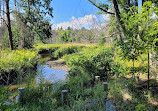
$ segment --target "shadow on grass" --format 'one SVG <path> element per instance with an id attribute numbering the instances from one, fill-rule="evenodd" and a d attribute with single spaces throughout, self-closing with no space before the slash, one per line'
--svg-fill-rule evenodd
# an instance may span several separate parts
<path id="1" fill-rule="evenodd" d="M 158 109 L 158 94 L 154 94 L 153 96 L 153 90 L 148 90 L 145 88 L 138 88 L 134 87 L 135 81 L 136 83 L 135 79 L 131 78 L 120 77 L 120 78 L 111 79 L 108 81 L 110 88 L 109 86 L 109 91 L 108 98 L 113 100 L 116 105 L 117 110 L 120 111 L 135 111 L 133 110 L 142 111 L 156 111 L 154 110 Z"/>

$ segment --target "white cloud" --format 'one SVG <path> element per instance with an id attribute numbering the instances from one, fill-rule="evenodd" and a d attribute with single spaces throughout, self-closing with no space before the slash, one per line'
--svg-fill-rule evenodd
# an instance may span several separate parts
<path id="1" fill-rule="evenodd" d="M 76 18 L 74 17 L 75 16 L 71 17 L 71 21 L 69 22 L 63 22 L 58 24 L 54 24 L 52 27 L 52 29 L 57 29 L 62 27 L 63 29 L 67 29 L 67 27 L 70 27 L 74 29 L 79 29 L 83 27 L 88 28 L 86 29 L 97 28 L 100 21 L 99 19 L 101 19 L 95 15 L 86 15 L 83 17 Z M 107 16 L 108 15 L 104 15 L 100 18 L 104 19 L 104 21 L 108 21 L 109 19 L 109 15 Z"/>
<path id="2" fill-rule="evenodd" d="M 105 21 L 109 21 L 110 17 L 110 15 L 109 14 L 105 14 L 104 13 L 103 18 Z"/>

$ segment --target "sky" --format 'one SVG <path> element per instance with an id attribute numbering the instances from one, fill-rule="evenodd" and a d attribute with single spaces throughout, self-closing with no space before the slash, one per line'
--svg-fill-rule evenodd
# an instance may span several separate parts
<path id="1" fill-rule="evenodd" d="M 86 15 L 94 14 L 98 11 L 99 11 L 98 9 L 94 7 L 91 3 L 88 2 L 88 0 L 53 0 L 52 3 L 53 9 L 54 9 L 53 13 L 54 17 L 54 23 L 59 23 L 67 21 L 69 21 L 72 16 L 76 17 L 74 18 L 84 17 Z"/>
<path id="2" fill-rule="evenodd" d="M 106 16 L 95 14 L 100 11 L 99 10 L 91 4 L 88 0 L 53 0 L 52 2 L 52 6 L 54 10 L 53 9 L 53 14 L 54 18 L 52 19 L 53 27 L 54 28 L 61 27 L 61 26 L 65 29 L 69 26 L 73 28 L 80 28 L 84 26 L 84 27 L 88 28 L 92 27 L 92 25 L 96 23 L 93 23 L 97 21 L 99 22 L 103 22 L 105 17 Z"/>
<path id="3" fill-rule="evenodd" d="M 67 29 L 69 26 L 74 29 L 78 29 L 84 27 L 88 29 L 94 28 L 95 27 L 99 27 L 99 25 L 104 23 L 108 21 L 110 16 L 108 14 L 100 15 L 96 13 L 100 11 L 100 10 L 93 5 L 87 0 L 52 0 L 51 5 L 52 8 L 53 6 L 53 16 L 54 16 L 51 21 L 52 27 L 52 29 L 58 29 L 59 26 L 59 29 L 62 25 L 63 29 Z M 10 0 L 10 6 L 13 7 L 14 7 L 14 0 Z M 139 6 L 141 5 L 141 0 L 138 0 Z M 103 1 L 107 1 L 105 0 L 100 0 Z"/>
<path id="4" fill-rule="evenodd" d="M 53 9 L 53 14 L 54 18 L 52 20 L 53 25 L 52 28 L 55 29 L 60 28 L 62 25 L 63 29 L 65 29 L 69 26 L 75 29 L 77 29 L 83 27 L 87 28 L 87 29 L 95 27 L 97 27 L 98 24 L 95 23 L 101 23 L 106 22 L 108 21 L 110 16 L 108 15 L 98 15 L 97 12 L 101 11 L 93 5 L 87 0 L 53 0 L 51 6 L 52 6 L 54 10 Z M 139 6 L 141 5 L 141 0 L 138 0 Z M 104 1 L 106 0 L 101 0 Z"/>

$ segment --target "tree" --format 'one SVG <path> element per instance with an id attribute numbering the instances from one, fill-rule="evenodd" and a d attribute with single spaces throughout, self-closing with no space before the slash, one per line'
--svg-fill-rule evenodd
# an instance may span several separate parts
<path id="1" fill-rule="evenodd" d="M 7 22 L 7 26 L 9 35 L 10 45 L 10 49 L 13 50 L 14 49 L 13 44 L 12 32 L 11 28 L 10 15 L 9 2 L 9 0 L 5 0 L 6 2 L 6 10 Z"/>
<path id="2" fill-rule="evenodd" d="M 99 4 L 99 6 L 95 4 L 92 0 L 89 0 L 89 2 L 90 2 L 95 6 L 104 12 L 108 14 L 114 15 L 115 14 L 117 21 L 117 22 L 120 27 L 119 28 L 121 31 L 124 37 L 125 35 L 125 27 L 123 26 L 123 22 L 121 20 L 120 11 L 118 7 L 118 4 L 116 0 L 112 0 L 113 5 L 115 12 L 115 13 L 110 12 L 107 10 L 111 8 L 107 8 L 110 6 L 106 4 Z M 123 39 L 121 35 L 120 38 L 121 42 L 123 42 Z"/>
<path id="3" fill-rule="evenodd" d="M 122 40 L 120 41 L 121 43 L 119 45 L 123 51 L 122 55 L 125 57 L 128 57 L 129 59 L 133 59 L 133 69 L 134 67 L 134 60 L 140 55 L 139 50 L 144 50 L 144 52 L 146 48 L 144 47 L 146 43 L 151 44 L 153 44 L 153 40 L 154 41 L 157 34 L 156 35 L 157 31 L 154 36 L 153 34 L 154 33 L 157 27 L 155 29 L 154 26 L 158 26 L 154 23 L 158 23 L 156 21 L 149 19 L 151 20 L 147 20 L 147 18 L 151 18 L 152 12 L 157 13 L 157 11 L 154 12 L 155 9 L 156 11 L 156 6 L 154 10 L 149 10 L 152 9 L 151 6 L 152 2 L 144 2 L 143 0 L 143 4 L 146 5 L 141 9 L 143 13 L 138 13 L 138 0 L 134 0 L 134 4 L 130 3 L 130 0 L 127 1 L 129 2 L 124 2 L 124 0 L 116 1 L 117 0 L 112 0 L 113 8 L 115 13 L 115 17 L 117 22 L 119 25 L 120 27 L 121 25 L 123 30 L 122 30 L 115 28 L 119 32 L 115 31 L 119 36 L 123 36 Z M 102 3 L 101 5 L 97 6 L 90 0 L 88 0 L 92 3 L 97 7 L 101 7 L 98 9 L 100 9 L 106 13 L 107 13 L 108 9 L 110 8 L 106 8 L 107 10 L 103 10 L 106 6 Z M 129 4 L 127 5 L 132 7 L 130 8 L 124 8 L 125 4 Z M 147 27 L 148 25 L 144 23 L 150 23 L 148 22 L 152 23 L 147 30 Z M 149 38 L 151 39 L 146 39 L 143 37 L 147 36 L 149 36 L 145 38 Z M 153 3 L 158 4 L 153 0 L 153 1 Z M 149 32 L 149 30 L 152 30 L 152 33 Z M 120 34 L 120 31 L 124 33 Z M 141 42 L 145 40 L 147 42 Z M 152 36 L 148 34 L 152 34 L 153 36 Z M 103 9 L 102 6 L 105 6 Z M 146 13 L 151 13 L 149 14 L 149 15 Z M 113 16 L 113 14 L 110 15 Z M 133 5 L 133 7 L 131 6 Z M 118 7 L 119 6 L 121 7 Z M 129 10 L 126 10 L 127 9 Z M 149 77 L 149 74 L 148 75 Z"/>
<path id="4" fill-rule="evenodd" d="M 52 12 L 53 12 L 53 8 L 50 5 L 50 4 L 52 0 L 20 0 L 20 5 L 23 10 L 21 13 L 23 14 L 24 22 L 30 29 L 34 34 L 34 36 L 40 40 L 40 41 L 45 42 L 46 39 L 51 37 L 51 29 L 50 18 L 52 18 L 53 17 Z"/>
<path id="5" fill-rule="evenodd" d="M 7 27 L 7 31 L 8 29 L 9 37 L 8 35 L 9 39 L 10 43 L 9 42 L 10 46 L 10 50 L 13 50 L 14 49 L 13 42 L 13 37 L 11 27 L 10 13 L 9 4 L 9 0 L 6 0 L 2 2 L 1 0 L 0 1 L 0 15 L 1 23 L 1 27 L 4 26 L 4 22 Z M 3 2 L 3 9 L 1 8 L 2 4 Z M 6 13 L 6 19 L 5 21 L 5 16 L 4 16 Z M 4 7 L 4 2 L 5 4 L 5 10 Z"/>

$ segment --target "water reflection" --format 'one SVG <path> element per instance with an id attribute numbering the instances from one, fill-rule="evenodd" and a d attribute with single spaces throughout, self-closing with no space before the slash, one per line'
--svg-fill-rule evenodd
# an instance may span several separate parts
<path id="1" fill-rule="evenodd" d="M 64 70 L 56 70 L 47 66 L 48 65 L 38 65 L 37 67 L 37 71 L 38 75 L 37 73 L 37 79 L 36 80 L 38 84 L 41 80 L 45 79 L 43 80 L 49 82 L 51 83 L 54 83 L 58 81 L 67 81 L 65 80 L 68 73 Z"/>

